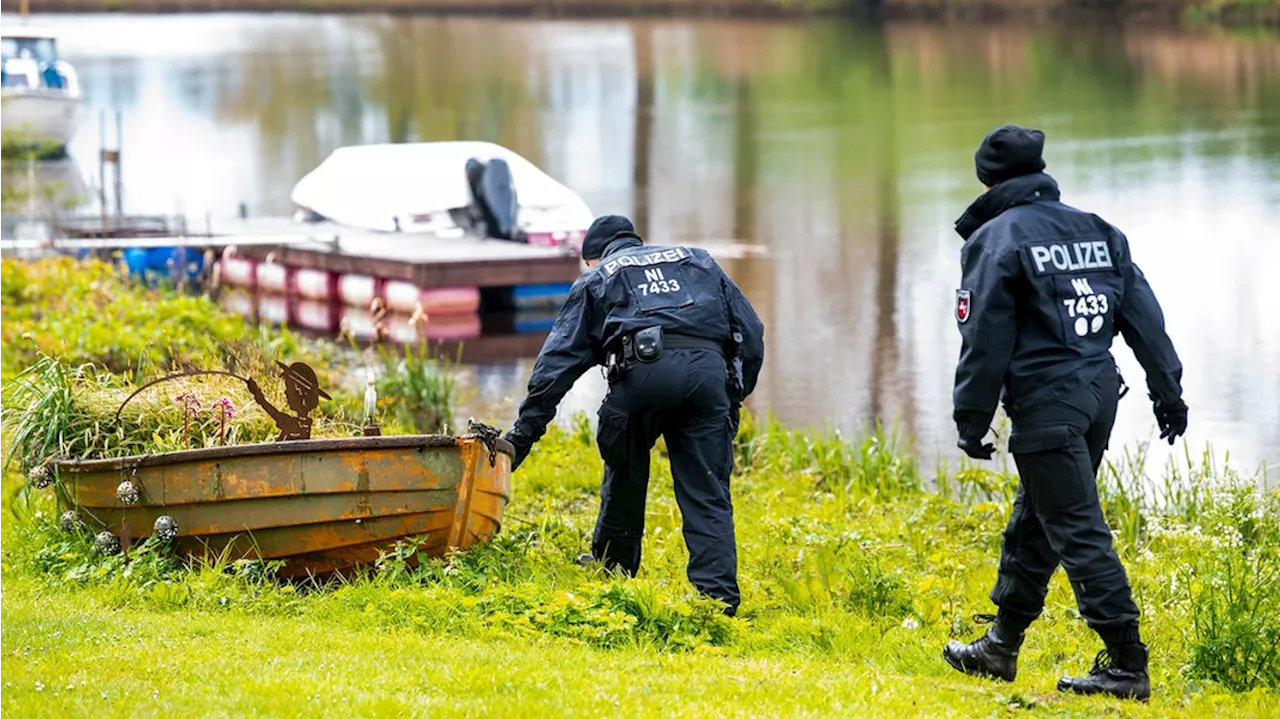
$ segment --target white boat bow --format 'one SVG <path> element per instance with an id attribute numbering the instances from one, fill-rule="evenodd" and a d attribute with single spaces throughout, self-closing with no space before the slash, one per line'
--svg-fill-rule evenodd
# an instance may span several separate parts
<path id="1" fill-rule="evenodd" d="M 0 44 L 2 48 L 0 66 L 0 123 L 13 140 L 28 143 L 50 143 L 64 149 L 81 124 L 83 98 L 75 67 L 60 58 L 57 37 L 54 33 L 23 25 L 0 28 Z"/>

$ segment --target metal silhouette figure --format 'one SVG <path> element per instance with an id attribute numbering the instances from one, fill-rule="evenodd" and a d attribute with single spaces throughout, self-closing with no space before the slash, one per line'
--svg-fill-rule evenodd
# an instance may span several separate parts
<path id="1" fill-rule="evenodd" d="M 299 361 L 287 366 L 277 360 L 277 364 L 282 370 L 282 375 L 285 385 L 285 395 L 288 406 L 296 415 L 291 415 L 278 409 L 266 399 L 261 389 L 253 379 L 246 379 L 247 386 L 254 399 L 271 417 L 281 432 L 276 441 L 306 440 L 310 438 L 312 427 L 311 412 L 318 407 L 320 396 L 327 400 L 332 398 L 318 387 L 318 379 L 311 367 Z"/>
<path id="2" fill-rule="evenodd" d="M 131 400 L 145 389 L 161 382 L 189 376 L 212 374 L 229 376 L 244 381 L 257 404 L 272 418 L 280 432 L 275 441 L 310 440 L 313 421 L 309 414 L 317 408 L 321 397 L 327 400 L 333 399 L 318 387 L 318 377 L 310 366 L 301 362 L 295 362 L 290 365 L 275 361 L 282 371 L 288 408 L 297 414 L 292 415 L 280 410 L 267 400 L 258 384 L 252 379 L 224 371 L 214 370 L 191 370 L 168 375 L 149 382 L 138 388 L 120 405 L 115 414 L 117 423 L 123 409 Z"/>

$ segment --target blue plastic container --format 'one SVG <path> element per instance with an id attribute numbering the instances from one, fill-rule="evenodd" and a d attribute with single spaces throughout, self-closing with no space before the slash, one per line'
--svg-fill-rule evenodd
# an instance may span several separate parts
<path id="1" fill-rule="evenodd" d="M 557 309 L 567 300 L 572 284 L 568 283 L 553 283 L 551 284 L 521 285 L 513 287 L 512 292 L 513 305 L 517 311 L 547 309 Z"/>
<path id="2" fill-rule="evenodd" d="M 123 251 L 124 260 L 130 275 L 145 280 L 166 278 L 174 282 L 185 276 L 188 281 L 194 281 L 203 270 L 204 255 L 198 248 L 180 247 L 159 247 L 157 248 L 130 248 Z"/>

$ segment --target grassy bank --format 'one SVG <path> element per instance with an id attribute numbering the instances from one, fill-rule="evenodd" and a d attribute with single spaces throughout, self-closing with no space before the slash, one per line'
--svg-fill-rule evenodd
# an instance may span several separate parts
<path id="1" fill-rule="evenodd" d="M 939 488 L 884 434 L 856 438 L 792 432 L 765 418 L 745 416 L 736 445 L 735 497 L 743 607 L 733 620 L 688 587 L 680 520 L 661 443 L 655 450 L 642 575 L 629 580 L 573 564 L 593 525 L 601 465 L 587 418 L 582 416 L 548 434 L 514 478 L 514 497 L 499 539 L 474 551 L 412 567 L 394 550 L 364 576 L 320 587 L 273 581 L 270 564 L 247 562 L 189 567 L 174 562 L 163 544 L 145 544 L 125 558 L 98 554 L 90 536 L 61 530 L 50 489 L 27 489 L 15 468 L 4 479 L 2 711 L 17 716 L 347 716 L 984 716 L 1029 711 L 1049 716 L 1268 716 L 1280 701 L 1280 496 L 1261 494 L 1257 481 L 1193 455 L 1144 491 L 1137 463 L 1118 461 L 1101 479 L 1102 495 L 1144 616 L 1144 635 L 1152 650 L 1153 699 L 1148 705 L 1064 696 L 1053 690 L 1058 675 L 1086 670 L 1101 645 L 1080 620 L 1065 577 L 1055 576 L 1043 618 L 1031 630 L 1015 684 L 958 676 L 938 655 L 947 638 L 977 636 L 971 614 L 984 611 L 1016 480 L 999 462 L 967 466 L 938 478 Z M 59 336 L 42 293 L 9 294 L 9 279 L 62 270 L 74 285 L 82 270 L 62 263 L 27 268 L 5 263 L 5 364 L 16 341 L 7 329 L 19 310 L 30 334 Z M 47 340 L 46 357 L 93 359 L 94 346 Z M 133 291 L 100 274 L 95 282 L 120 294 Z M 6 391 L 5 421 L 21 411 Z M 172 340 L 204 331 L 195 319 Z M 174 293 L 150 290 L 154 302 L 175 301 Z M 201 304 L 202 322 L 226 319 Z"/>
<path id="2" fill-rule="evenodd" d="M 1059 20 L 1071 18 L 1124 18 L 1146 22 L 1175 23 L 1188 21 L 1241 25 L 1280 25 L 1280 0 L 1124 0 L 1102 3 L 1085 0 L 31 0 L 30 9 L 34 13 L 96 12 L 180 13 L 185 12 L 302 12 L 348 13 L 376 12 L 504 16 L 548 18 L 691 16 L 696 17 L 797 17 L 827 15 L 875 16 L 890 19 L 956 20 Z M 3 0 L 4 11 L 18 11 L 20 0 Z"/>

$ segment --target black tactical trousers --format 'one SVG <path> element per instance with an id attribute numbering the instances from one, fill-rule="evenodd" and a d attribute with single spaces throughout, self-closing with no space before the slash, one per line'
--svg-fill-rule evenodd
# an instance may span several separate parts
<path id="1" fill-rule="evenodd" d="M 1041 614 L 1051 575 L 1060 562 L 1072 586 L 1082 618 L 1109 643 L 1136 638 L 1138 611 L 1098 500 L 1096 477 L 1116 415 L 1119 381 L 1115 367 L 1108 365 L 1095 379 L 1072 396 L 1014 413 L 1009 447 L 1020 473 L 1020 486 L 1004 538 L 997 582 L 990 596 L 1002 615 L 1016 624 L 1028 625 Z"/>
<path id="2" fill-rule="evenodd" d="M 674 483 L 674 491 L 683 519 L 683 532 L 689 555 L 687 578 L 701 592 L 729 604 L 729 613 L 735 613 L 740 601 L 736 572 L 736 545 L 729 483 L 732 466 L 732 442 L 737 426 L 737 409 L 731 405 L 725 384 L 726 364 L 722 354 L 705 349 L 667 349 L 655 363 L 634 363 L 624 378 L 612 385 L 600 409 L 597 440 L 605 466 L 600 510 L 592 541 L 592 554 L 610 566 L 635 574 L 640 566 L 646 497 L 650 470 L 650 452 L 660 434 L 665 437 Z"/>

